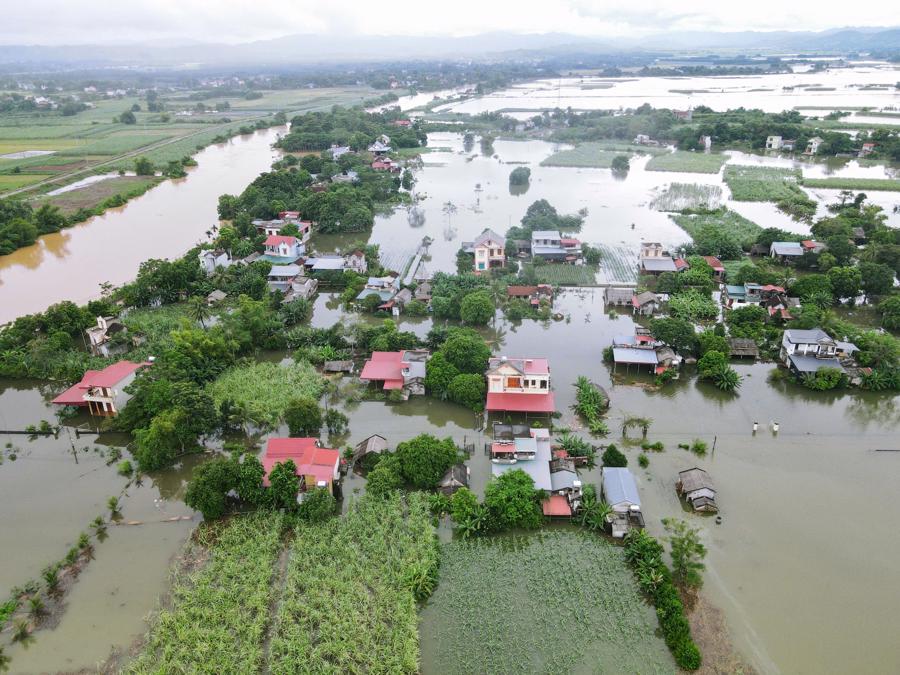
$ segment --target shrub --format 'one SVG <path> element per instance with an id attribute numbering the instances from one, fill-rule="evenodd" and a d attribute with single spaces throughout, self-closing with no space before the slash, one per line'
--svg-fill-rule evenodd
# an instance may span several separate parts
<path id="1" fill-rule="evenodd" d="M 452 439 L 448 437 L 442 440 L 427 434 L 422 434 L 410 440 L 398 444 L 394 456 L 398 462 L 400 474 L 404 481 L 418 489 L 433 489 L 444 474 L 458 459 L 458 450 Z M 376 472 L 381 466 L 382 462 L 376 468 Z"/>
<path id="2" fill-rule="evenodd" d="M 647 468 L 649 464 L 649 459 L 646 454 L 642 453 L 638 457 L 638 463 L 641 468 Z"/>
<path id="3" fill-rule="evenodd" d="M 335 514 L 336 500 L 329 491 L 323 488 L 315 488 L 305 494 L 303 501 L 300 504 L 297 511 L 299 517 L 303 520 L 310 523 L 319 523 L 323 522 Z"/>
<path id="4" fill-rule="evenodd" d="M 602 460 L 603 466 L 614 467 L 626 467 L 628 463 L 627 457 L 613 444 L 610 444 L 602 455 Z"/>

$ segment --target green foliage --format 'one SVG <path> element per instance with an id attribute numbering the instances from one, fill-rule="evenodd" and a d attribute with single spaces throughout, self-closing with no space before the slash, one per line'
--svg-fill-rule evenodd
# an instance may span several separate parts
<path id="1" fill-rule="evenodd" d="M 660 154 L 653 156 L 646 166 L 647 171 L 669 171 L 713 174 L 718 173 L 727 159 L 726 155 L 693 152 L 675 151 L 674 153 Z"/>
<path id="2" fill-rule="evenodd" d="M 366 478 L 366 493 L 375 497 L 386 497 L 403 486 L 403 481 L 399 461 L 394 454 L 383 453 L 374 469 L 369 472 Z"/>
<path id="3" fill-rule="evenodd" d="M 628 463 L 627 457 L 613 444 L 610 444 L 603 453 L 601 459 L 604 467 L 627 467 Z"/>
<path id="4" fill-rule="evenodd" d="M 493 318 L 495 310 L 494 302 L 486 291 L 478 291 L 464 296 L 460 304 L 460 318 L 464 323 L 474 325 L 485 325 Z"/>
<path id="5" fill-rule="evenodd" d="M 641 468 L 647 468 L 649 465 L 649 459 L 647 455 L 641 452 L 638 456 L 638 463 Z"/>
<path id="6" fill-rule="evenodd" d="M 274 508 L 279 509 L 293 510 L 297 508 L 297 497 L 300 487 L 300 478 L 297 474 L 297 468 L 293 460 L 289 459 L 287 461 L 276 463 L 270 471 L 268 476 L 269 484 L 267 495 L 269 504 Z"/>
<path id="7" fill-rule="evenodd" d="M 669 311 L 674 317 L 691 321 L 710 320 L 715 319 L 718 315 L 719 308 L 716 302 L 707 294 L 703 294 L 698 291 L 691 289 L 671 296 L 668 303 Z"/>
<path id="8" fill-rule="evenodd" d="M 721 187 L 714 185 L 689 184 L 673 182 L 651 201 L 650 206 L 654 210 L 675 212 L 699 210 L 706 211 L 717 209 L 721 201 L 722 193 Z M 693 233 L 678 221 L 678 217 L 673 217 L 689 234 Z"/>
<path id="9" fill-rule="evenodd" d="M 575 384 L 576 390 L 576 404 L 573 406 L 577 414 L 583 418 L 587 424 L 590 432 L 595 435 L 605 435 L 610 431 L 601 416 L 609 406 L 609 401 L 602 391 L 585 376 L 579 376 Z"/>
<path id="10" fill-rule="evenodd" d="M 675 582 L 685 587 L 699 588 L 702 584 L 701 572 L 706 568 L 702 562 L 707 552 L 705 546 L 701 543 L 698 530 L 681 519 L 665 518 L 662 522 L 669 536 L 668 540 L 671 547 L 672 571 Z"/>
<path id="11" fill-rule="evenodd" d="M 178 456 L 197 449 L 198 435 L 192 431 L 189 415 L 183 407 L 168 408 L 155 416 L 148 427 L 135 430 L 135 449 L 134 454 L 142 471 L 161 469 L 173 463 Z"/>
<path id="12" fill-rule="evenodd" d="M 678 352 L 689 352 L 694 350 L 697 338 L 692 324 L 688 320 L 681 318 L 657 318 L 650 321 L 650 329 L 652 336 L 670 346 Z"/>
<path id="13" fill-rule="evenodd" d="M 829 367 L 823 367 L 818 369 L 815 373 L 804 373 L 801 378 L 802 384 L 809 389 L 821 391 L 828 391 L 845 385 L 846 377 L 841 369 Z"/>
<path id="14" fill-rule="evenodd" d="M 129 460 L 124 460 L 117 465 L 117 473 L 122 476 L 129 477 L 133 474 L 133 466 Z"/>
<path id="15" fill-rule="evenodd" d="M 136 159 L 134 163 L 135 172 L 139 176 L 150 176 L 154 174 L 155 169 L 151 161 L 145 157 L 141 156 Z"/>
<path id="16" fill-rule="evenodd" d="M 698 352 L 701 356 L 711 351 L 718 351 L 724 354 L 730 354 L 730 348 L 727 339 L 711 330 L 706 330 L 696 335 Z"/>
<path id="17" fill-rule="evenodd" d="M 612 159 L 611 166 L 612 171 L 618 173 L 627 173 L 630 168 L 629 155 L 617 155 Z"/>
<path id="18" fill-rule="evenodd" d="M 408 484 L 417 489 L 433 489 L 448 469 L 458 461 L 458 450 L 452 439 L 448 437 L 442 440 L 427 434 L 422 434 L 412 439 L 398 444 L 393 457 L 397 460 L 401 477 Z M 376 469 L 381 467 L 383 460 Z"/>
<path id="19" fill-rule="evenodd" d="M 894 295 L 881 302 L 878 306 L 878 311 L 881 316 L 882 326 L 887 329 L 896 331 L 900 329 L 900 295 Z"/>
<path id="20" fill-rule="evenodd" d="M 489 531 L 497 532 L 518 528 L 525 529 L 536 528 L 541 524 L 543 516 L 540 504 L 542 492 L 535 489 L 533 479 L 524 471 L 516 469 L 491 479 L 485 488 L 484 507 L 486 511 L 486 526 Z"/>
<path id="21" fill-rule="evenodd" d="M 264 659 L 263 644 L 269 623 L 270 607 L 278 588 L 273 578 L 281 540 L 282 518 L 277 514 L 262 513 L 246 516 L 237 516 L 221 527 L 200 526 L 185 552 L 186 559 L 204 559 L 207 563 L 191 574 L 179 574 L 173 579 L 172 606 L 159 610 L 139 655 L 124 670 L 129 673 L 174 672 L 258 672 L 263 669 Z"/>
<path id="22" fill-rule="evenodd" d="M 531 171 L 526 167 L 516 167 L 511 171 L 509 178 L 509 184 L 512 186 L 521 186 L 526 185 L 529 183 Z"/>
<path id="23" fill-rule="evenodd" d="M 835 266 L 828 270 L 827 275 L 830 282 L 834 297 L 838 299 L 847 298 L 852 298 L 858 295 L 861 289 L 862 283 L 862 277 L 860 269 L 856 267 L 845 267 Z"/>
<path id="24" fill-rule="evenodd" d="M 486 383 L 483 375 L 471 373 L 463 373 L 453 377 L 446 391 L 449 400 L 469 408 L 476 412 L 481 412 L 484 408 L 486 389 Z"/>
<path id="25" fill-rule="evenodd" d="M 712 211 L 705 211 L 695 214 L 673 215 L 672 219 L 693 238 L 696 251 L 699 255 L 712 255 L 724 259 L 739 258 L 742 249 L 747 250 L 755 243 L 762 230 L 760 226 L 737 213 L 723 207 Z"/>
<path id="26" fill-rule="evenodd" d="M 385 673 L 413 675 L 419 671 L 417 602 L 425 601 L 437 584 L 439 550 L 427 499 L 417 492 L 406 497 L 395 494 L 387 499 L 364 498 L 354 502 L 345 517 L 329 519 L 322 524 L 297 527 L 290 553 L 283 596 L 273 623 L 268 668 L 274 674 L 293 673 L 302 670 L 341 673 Z"/>
<path id="27" fill-rule="evenodd" d="M 262 428 L 273 428 L 283 418 L 289 403 L 296 398 L 319 400 L 324 383 L 321 376 L 309 363 L 301 362 L 283 366 L 268 361 L 236 366 L 226 372 L 208 386 L 207 390 L 221 410 L 235 416 L 241 423 L 248 422 Z"/>
<path id="28" fill-rule="evenodd" d="M 314 488 L 305 493 L 304 497 L 297 510 L 297 513 L 300 519 L 308 523 L 321 523 L 334 516 L 336 508 L 336 501 L 330 491 L 324 488 Z"/>
<path id="29" fill-rule="evenodd" d="M 284 409 L 283 417 L 289 428 L 290 435 L 295 437 L 310 436 L 317 436 L 323 423 L 322 413 L 315 399 L 305 397 L 292 399 Z"/>
<path id="30" fill-rule="evenodd" d="M 222 458 L 215 458 L 196 467 L 189 482 L 185 497 L 185 503 L 193 509 L 201 512 L 205 520 L 211 520 L 219 518 L 225 514 L 227 506 L 227 492 L 237 486 L 239 469 L 237 463 L 230 459 Z"/>

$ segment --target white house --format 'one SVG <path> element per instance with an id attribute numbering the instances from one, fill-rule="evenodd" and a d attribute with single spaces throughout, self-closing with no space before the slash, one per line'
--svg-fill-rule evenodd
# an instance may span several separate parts
<path id="1" fill-rule="evenodd" d="M 546 260 L 564 260 L 569 254 L 563 246 L 561 236 L 559 231 L 541 230 L 536 230 L 532 232 L 531 245 L 532 258 L 542 258 Z"/>
<path id="2" fill-rule="evenodd" d="M 289 265 L 272 265 L 267 278 L 268 283 L 270 290 L 274 291 L 287 292 L 291 287 L 293 280 L 297 277 L 301 275 L 302 269 L 299 265 L 291 264 Z"/>
<path id="3" fill-rule="evenodd" d="M 286 224 L 284 220 L 279 219 L 271 220 L 260 220 L 259 219 L 251 221 L 259 234 L 263 234 L 267 236 L 273 236 L 278 235 L 281 230 L 284 226 Z"/>
<path id="4" fill-rule="evenodd" d="M 359 250 L 355 250 L 345 258 L 345 268 L 353 271 L 359 274 L 365 274 L 367 271 L 367 262 L 363 251 Z"/>
<path id="5" fill-rule="evenodd" d="M 287 258 L 295 260 L 304 254 L 306 248 L 301 241 L 295 237 L 282 235 L 270 235 L 265 241 L 265 251 L 266 255 L 282 258 Z"/>
<path id="6" fill-rule="evenodd" d="M 547 359 L 539 358 L 510 358 L 502 356 L 490 358 L 486 372 L 487 386 L 487 394 L 486 411 L 491 412 L 516 412 L 550 414 L 555 410 L 554 396 L 550 389 L 550 371 Z"/>
<path id="7" fill-rule="evenodd" d="M 844 371 L 837 357 L 837 342 L 820 329 L 816 328 L 807 330 L 793 329 L 784 330 L 780 354 L 781 361 L 795 374 L 816 373 L 820 368 L 829 367 Z"/>
<path id="8" fill-rule="evenodd" d="M 123 323 L 114 317 L 109 317 L 97 316 L 97 325 L 89 328 L 85 331 L 89 339 L 90 347 L 92 354 L 107 357 L 114 351 L 123 351 L 122 349 L 112 350 L 109 343 L 113 335 L 127 330 Z"/>
<path id="9" fill-rule="evenodd" d="M 52 402 L 57 405 L 87 407 L 91 414 L 104 416 L 117 415 L 131 397 L 124 389 L 133 382 L 138 370 L 148 364 L 119 361 L 99 371 L 91 370 L 86 371 L 81 381 L 54 398 Z"/>
<path id="10" fill-rule="evenodd" d="M 201 251 L 198 255 L 199 261 L 207 276 L 213 275 L 218 268 L 226 268 L 232 264 L 232 259 L 228 252 L 222 249 L 209 249 Z"/>
<path id="11" fill-rule="evenodd" d="M 767 137 L 766 146 L 765 145 L 766 150 L 781 150 L 783 145 L 781 136 L 771 135 Z"/>
<path id="12" fill-rule="evenodd" d="M 825 140 L 817 136 L 812 138 L 808 141 L 807 148 L 805 154 L 809 155 L 813 155 L 817 154 L 821 145 Z"/>

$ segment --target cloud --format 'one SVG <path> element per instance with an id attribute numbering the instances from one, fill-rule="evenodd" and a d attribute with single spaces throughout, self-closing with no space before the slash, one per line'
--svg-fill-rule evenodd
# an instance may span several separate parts
<path id="1" fill-rule="evenodd" d="M 843 15 L 823 9 L 820 0 L 796 0 L 787 7 L 782 0 L 757 0 L 752 3 L 735 3 L 724 0 L 631 0 L 613 3 L 608 0 L 559 0 L 541 3 L 523 3 L 519 0 L 455 0 L 451 2 L 412 0 L 382 0 L 378 2 L 357 0 L 260 0 L 250 3 L 245 0 L 137 0 L 115 3 L 108 0 L 35 0 L 16 2 L 5 2 L 0 25 L 0 42 L 7 44 L 52 44 L 113 43 L 150 40 L 198 40 L 210 42 L 242 42 L 293 34 L 436 35 L 467 35 L 495 31 L 536 33 L 558 32 L 592 36 L 636 36 L 674 30 L 819 30 L 839 25 Z M 852 21 L 859 25 L 891 25 L 897 20 L 894 4 L 880 0 L 856 0 Z"/>

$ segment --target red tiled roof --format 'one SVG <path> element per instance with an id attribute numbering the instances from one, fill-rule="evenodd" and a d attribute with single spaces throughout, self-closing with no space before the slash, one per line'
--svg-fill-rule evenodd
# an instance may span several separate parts
<path id="1" fill-rule="evenodd" d="M 276 235 L 269 235 L 265 241 L 265 246 L 270 247 L 277 247 L 283 243 L 292 246 L 298 241 L 294 236 Z"/>
<path id="2" fill-rule="evenodd" d="M 677 258 L 673 260 L 677 271 L 678 270 L 685 269 L 689 267 L 688 262 L 683 259 Z"/>
<path id="3" fill-rule="evenodd" d="M 572 512 L 567 498 L 563 495 L 552 495 L 542 502 L 543 515 L 547 516 L 571 516 Z"/>
<path id="4" fill-rule="evenodd" d="M 494 442 L 491 446 L 491 454 L 508 453 L 515 453 L 515 445 L 512 443 L 506 443 Z"/>
<path id="5" fill-rule="evenodd" d="M 373 352 L 370 359 L 366 362 L 360 374 L 361 379 L 373 381 L 384 381 L 384 389 L 401 389 L 403 385 L 403 377 L 402 370 L 404 366 L 402 359 L 403 353 L 399 351 L 395 352 Z"/>
<path id="6" fill-rule="evenodd" d="M 315 438 L 272 438 L 268 440 L 265 453 L 262 459 L 262 463 L 265 470 L 264 485 L 269 486 L 268 477 L 269 473 L 276 464 L 292 460 L 297 468 L 297 476 L 313 476 L 317 482 L 322 481 L 330 482 L 334 477 L 335 467 L 339 464 L 340 454 L 338 450 L 317 447 Z"/>
<path id="7" fill-rule="evenodd" d="M 581 243 L 578 239 L 572 238 L 561 238 L 560 241 L 562 246 L 577 246 Z"/>
<path id="8" fill-rule="evenodd" d="M 148 363 L 135 363 L 123 360 L 106 367 L 102 371 L 90 370 L 85 372 L 80 382 L 74 385 L 53 399 L 52 403 L 60 405 L 86 405 L 83 397 L 87 389 L 91 387 L 104 387 L 111 388 Z"/>
<path id="9" fill-rule="evenodd" d="M 555 401 L 553 393 L 540 394 L 520 393 L 507 393 L 489 392 L 487 395 L 486 410 L 491 411 L 522 412 L 535 412 L 550 413 L 555 411 Z"/>
<path id="10" fill-rule="evenodd" d="M 510 285 L 507 289 L 507 293 L 508 297 L 528 297 L 537 292 L 538 288 L 537 286 L 528 286 Z"/>
<path id="11" fill-rule="evenodd" d="M 770 284 L 761 287 L 760 290 L 765 291 L 771 291 L 784 292 L 784 288 L 780 286 Z"/>
<path id="12" fill-rule="evenodd" d="M 299 219 L 300 215 L 300 211 L 283 211 L 279 213 L 279 219 Z"/>
<path id="13" fill-rule="evenodd" d="M 717 257 L 713 256 L 702 256 L 705 261 L 716 271 L 723 271 L 724 267 L 721 262 Z"/>

